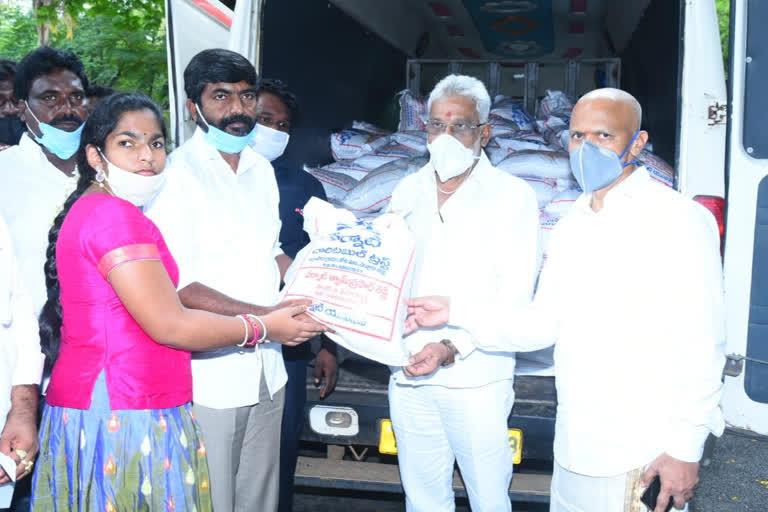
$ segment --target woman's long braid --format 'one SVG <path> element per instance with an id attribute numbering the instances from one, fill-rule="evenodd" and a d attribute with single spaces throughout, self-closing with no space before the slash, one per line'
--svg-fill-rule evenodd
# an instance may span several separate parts
<path id="1" fill-rule="evenodd" d="M 45 365 L 45 374 L 48 376 L 57 357 L 61 339 L 62 313 L 59 297 L 60 291 L 56 259 L 56 246 L 60 230 L 64 220 L 73 205 L 83 194 L 90 185 L 94 177 L 93 173 L 86 171 L 80 174 L 76 188 L 66 200 L 60 212 L 56 217 L 48 235 L 48 246 L 46 252 L 46 261 L 44 265 L 44 270 L 47 292 L 47 300 L 41 312 L 39 319 L 39 332 L 42 350 L 46 358 Z"/>

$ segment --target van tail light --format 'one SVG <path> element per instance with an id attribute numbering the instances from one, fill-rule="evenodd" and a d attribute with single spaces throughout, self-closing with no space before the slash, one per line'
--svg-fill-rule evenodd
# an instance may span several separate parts
<path id="1" fill-rule="evenodd" d="M 724 242 L 725 201 L 725 199 L 717 196 L 698 195 L 692 199 L 707 208 L 715 217 L 718 227 L 720 238 L 721 255 L 723 254 Z"/>

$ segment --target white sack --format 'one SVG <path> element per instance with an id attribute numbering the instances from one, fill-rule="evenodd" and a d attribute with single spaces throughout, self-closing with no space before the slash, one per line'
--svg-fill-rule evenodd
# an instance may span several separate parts
<path id="1" fill-rule="evenodd" d="M 554 197 L 550 203 L 545 206 L 544 211 L 549 215 L 556 217 L 563 217 L 569 212 L 574 203 L 583 193 L 580 189 L 570 188 L 560 192 Z"/>
<path id="2" fill-rule="evenodd" d="M 320 181 L 329 200 L 340 201 L 346 196 L 347 192 L 353 188 L 359 181 L 344 174 L 323 169 L 304 166 L 304 170 Z"/>
<path id="3" fill-rule="evenodd" d="M 381 363 L 393 366 L 407 366 L 409 354 L 402 337 L 408 310 L 403 301 L 410 296 L 410 289 L 415 240 L 402 217 L 388 213 L 373 219 L 357 220 L 351 212 L 334 208 L 330 204 L 313 197 L 304 208 L 304 228 L 310 236 L 311 242 L 299 252 L 286 274 L 283 300 L 298 299 L 309 299 L 313 302 L 306 314 L 335 330 L 327 335 L 337 343 L 352 351 Z"/>
<path id="4" fill-rule="evenodd" d="M 416 172 L 428 162 L 428 157 L 415 157 L 406 159 L 400 159 L 380 167 L 371 172 L 352 189 L 347 193 L 343 201 L 344 207 L 358 214 L 374 213 L 385 209 L 397 184 L 405 177 Z"/>
<path id="5" fill-rule="evenodd" d="M 398 132 L 417 130 L 424 130 L 425 126 L 424 119 L 427 115 L 427 100 L 424 98 L 420 98 L 407 89 L 399 93 L 400 115 L 400 122 L 398 128 Z"/>
<path id="6" fill-rule="evenodd" d="M 509 155 L 495 166 L 514 175 L 536 176 L 537 177 L 559 179 L 572 179 L 569 157 L 567 153 L 547 151 L 532 151 L 527 150 L 515 152 Z"/>
<path id="7" fill-rule="evenodd" d="M 345 129 L 340 132 L 334 133 L 330 136 L 330 142 L 332 155 L 335 160 L 353 160 L 363 155 L 372 152 L 368 144 L 385 135 L 375 133 L 371 133 L 363 130 L 353 129 Z"/>

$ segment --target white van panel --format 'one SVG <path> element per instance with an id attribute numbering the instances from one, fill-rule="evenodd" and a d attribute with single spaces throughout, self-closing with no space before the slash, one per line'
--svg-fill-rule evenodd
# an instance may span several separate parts
<path id="1" fill-rule="evenodd" d="M 167 39 L 167 47 L 169 67 L 169 101 L 172 105 L 170 133 L 175 145 L 180 145 L 194 132 L 194 125 L 185 106 L 186 96 L 184 92 L 183 72 L 192 57 L 204 49 L 215 48 L 226 48 L 229 40 L 229 28 L 232 22 L 232 11 L 217 0 L 166 0 L 166 12 L 169 17 L 169 35 Z"/>
<path id="2" fill-rule="evenodd" d="M 750 305 L 750 298 L 758 184 L 768 173 L 768 162 L 752 158 L 745 150 L 742 144 L 746 59 L 747 0 L 732 0 L 734 5 L 733 40 L 732 54 L 733 64 L 730 74 L 733 89 L 730 133 L 731 141 L 730 168 L 724 270 L 725 280 L 727 331 L 727 353 L 746 355 Z M 746 395 L 743 372 L 739 377 L 726 377 L 722 404 L 726 420 L 731 425 L 768 435 L 768 405 L 754 402 Z"/>
<path id="3" fill-rule="evenodd" d="M 715 2 L 711 0 L 687 0 L 684 13 L 684 29 L 679 157 L 678 168 L 678 189 L 687 196 L 706 195 L 724 197 L 725 186 L 723 174 L 725 155 L 726 127 L 725 123 L 712 124 L 709 119 L 709 107 L 716 104 L 725 105 L 727 100 L 722 54 Z"/>

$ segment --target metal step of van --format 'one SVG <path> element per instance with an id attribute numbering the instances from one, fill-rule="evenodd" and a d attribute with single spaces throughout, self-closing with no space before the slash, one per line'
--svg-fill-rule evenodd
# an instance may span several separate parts
<path id="1" fill-rule="evenodd" d="M 296 486 L 328 488 L 376 492 L 403 493 L 403 490 L 397 465 L 368 462 L 361 462 L 299 456 L 295 479 Z M 551 474 L 515 473 L 509 491 L 511 501 L 549 503 Z M 467 497 L 460 474 L 455 470 L 453 483 L 454 491 L 457 497 Z"/>

